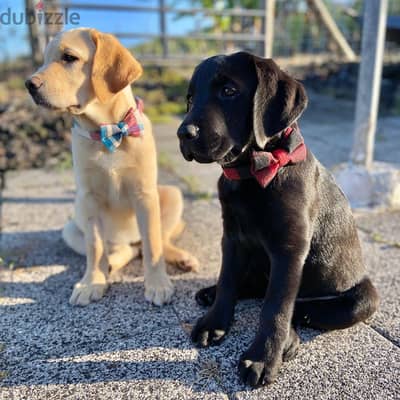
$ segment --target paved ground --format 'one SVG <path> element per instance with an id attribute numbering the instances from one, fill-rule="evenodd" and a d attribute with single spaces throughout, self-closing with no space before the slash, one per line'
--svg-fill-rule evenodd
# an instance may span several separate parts
<path id="1" fill-rule="evenodd" d="M 380 310 L 371 321 L 345 331 L 326 333 L 310 330 L 301 330 L 302 346 L 297 358 L 285 364 L 277 382 L 270 387 L 252 391 L 242 386 L 237 379 L 236 364 L 240 354 L 249 344 L 254 334 L 260 303 L 255 301 L 242 302 L 238 307 L 235 324 L 227 340 L 219 347 L 199 351 L 192 346 L 188 338 L 191 325 L 204 311 L 194 303 L 193 296 L 197 289 L 215 281 L 220 263 L 219 239 L 221 234 L 219 205 L 215 197 L 215 180 L 219 173 L 218 167 L 184 162 L 178 153 L 175 135 L 176 124 L 156 128 L 163 171 L 159 180 L 178 183 L 186 193 L 185 219 L 190 222 L 180 241 L 181 245 L 197 254 L 202 266 L 199 274 L 178 274 L 171 269 L 177 292 L 172 304 L 160 309 L 144 302 L 142 269 L 138 262 L 128 266 L 122 283 L 113 285 L 104 299 L 85 308 L 75 308 L 68 305 L 68 299 L 73 285 L 83 273 L 84 259 L 67 249 L 60 238 L 60 229 L 72 212 L 74 187 L 71 172 L 30 171 L 8 175 L 2 211 L 3 232 L 0 253 L 5 262 L 0 272 L 0 400 L 17 399 L 227 399 L 400 399 L 400 271 L 400 212 L 357 215 L 367 267 L 381 293 L 382 303 Z M 309 112 L 305 114 L 302 125 L 306 141 L 322 161 L 329 166 L 345 161 L 351 144 L 351 104 L 339 103 L 314 95 Z M 381 120 L 377 144 L 377 159 L 395 162 L 400 152 L 400 119 Z"/>

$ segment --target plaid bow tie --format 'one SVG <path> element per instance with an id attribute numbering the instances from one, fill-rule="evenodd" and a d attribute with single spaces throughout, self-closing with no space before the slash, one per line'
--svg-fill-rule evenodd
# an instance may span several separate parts
<path id="1" fill-rule="evenodd" d="M 102 124 L 100 127 L 100 132 L 96 132 L 91 135 L 94 140 L 100 140 L 110 152 L 114 152 L 121 143 L 124 136 L 132 136 L 137 137 L 142 135 L 144 130 L 144 125 L 142 119 L 143 108 L 144 108 L 142 99 L 136 98 L 137 105 L 136 109 L 130 108 L 122 121 L 116 124 Z"/>
<path id="2" fill-rule="evenodd" d="M 223 168 L 223 173 L 226 178 L 230 180 L 238 180 L 242 179 L 255 178 L 264 189 L 272 180 L 276 175 L 279 169 L 287 165 L 297 163 L 305 160 L 307 151 L 303 138 L 298 129 L 297 125 L 294 126 L 287 128 L 284 132 L 280 143 L 280 147 L 275 149 L 270 152 L 266 151 L 253 151 L 250 160 L 250 165 L 228 168 Z"/>

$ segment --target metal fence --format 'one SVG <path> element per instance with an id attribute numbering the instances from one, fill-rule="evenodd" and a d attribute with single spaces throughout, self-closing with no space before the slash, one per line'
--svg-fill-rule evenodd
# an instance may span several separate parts
<path id="1" fill-rule="evenodd" d="M 193 64 L 205 56 L 219 52 L 229 52 L 244 49 L 266 57 L 285 58 L 285 64 L 303 64 L 323 62 L 333 59 L 337 61 L 354 61 L 359 47 L 360 29 L 358 20 L 352 16 L 345 13 L 344 7 L 328 8 L 322 0 L 261 0 L 259 9 L 247 9 L 242 7 L 226 8 L 177 7 L 167 4 L 166 0 L 158 0 L 158 5 L 146 5 L 145 0 L 142 5 L 123 5 L 103 3 L 94 4 L 76 1 L 65 1 L 58 3 L 59 8 L 75 11 L 84 10 L 94 12 L 105 11 L 127 13 L 135 13 L 138 19 L 141 13 L 153 13 L 158 15 L 158 33 L 124 31 L 110 32 L 122 39 L 141 39 L 143 44 L 135 46 L 135 53 L 142 61 L 157 64 Z M 215 22 L 225 18 L 229 23 L 229 29 L 194 29 L 186 34 L 170 34 L 167 16 L 173 14 L 177 19 L 186 16 L 209 18 Z"/>

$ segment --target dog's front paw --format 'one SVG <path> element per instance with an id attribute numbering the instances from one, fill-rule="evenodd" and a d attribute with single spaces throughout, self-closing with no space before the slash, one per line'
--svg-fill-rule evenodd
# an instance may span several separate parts
<path id="1" fill-rule="evenodd" d="M 269 382 L 266 381 L 266 367 L 264 361 L 257 361 L 248 359 L 248 357 L 245 357 L 240 360 L 239 365 L 239 372 L 240 378 L 243 383 L 252 387 L 257 387 L 261 386 L 265 384 L 272 383 L 275 377 L 269 377 Z"/>
<path id="2" fill-rule="evenodd" d="M 224 321 L 224 318 L 211 310 L 198 320 L 191 333 L 191 338 L 193 342 L 196 346 L 201 348 L 206 347 L 213 345 L 219 345 L 223 340 L 228 332 L 230 325 L 230 321 Z"/>
<path id="3" fill-rule="evenodd" d="M 94 301 L 100 300 L 104 295 L 106 291 L 108 286 L 106 281 L 100 282 L 90 283 L 83 280 L 75 284 L 72 294 L 69 301 L 71 305 L 85 306 Z"/>
<path id="4" fill-rule="evenodd" d="M 267 362 L 265 354 L 264 347 L 260 348 L 257 346 L 252 345 L 242 356 L 239 363 L 239 375 L 243 383 L 252 387 L 257 387 L 273 383 L 276 379 L 282 362 L 282 358 L 274 357 L 275 361 L 273 362 Z"/>
<path id="5" fill-rule="evenodd" d="M 160 272 L 149 275 L 145 277 L 145 296 L 146 300 L 158 306 L 169 303 L 171 299 L 174 292 L 173 285 L 168 275 L 164 272 L 160 271 Z"/>

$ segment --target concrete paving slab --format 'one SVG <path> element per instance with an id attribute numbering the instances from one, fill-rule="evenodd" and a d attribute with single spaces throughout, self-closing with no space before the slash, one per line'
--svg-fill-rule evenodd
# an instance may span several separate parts
<path id="1" fill-rule="evenodd" d="M 4 208 L 14 219 L 10 227 L 6 226 L 2 244 L 25 255 L 13 271 L 2 269 L 1 325 L 13 328 L 2 331 L 0 340 L 4 345 L 1 368 L 8 375 L 0 382 L 14 398 L 43 398 L 44 393 L 50 396 L 62 395 L 66 398 L 92 398 L 96 396 L 121 398 L 140 395 L 173 398 L 179 393 L 180 398 L 210 397 L 253 398 L 304 398 L 305 393 L 313 398 L 370 398 L 376 398 L 382 392 L 388 400 L 400 393 L 397 385 L 399 366 L 398 334 L 396 327 L 398 282 L 394 286 L 387 283 L 387 267 L 382 267 L 376 278 L 380 291 L 384 291 L 388 301 L 383 302 L 382 310 L 371 323 L 371 328 L 365 325 L 346 331 L 321 335 L 314 331 L 299 331 L 304 343 L 297 358 L 284 366 L 277 383 L 266 389 L 249 391 L 237 380 L 236 367 L 238 358 L 253 339 L 261 302 L 253 301 L 242 302 L 237 308 L 236 321 L 227 340 L 220 347 L 198 351 L 192 347 L 187 336 L 193 323 L 205 310 L 195 304 L 193 296 L 197 289 L 215 282 L 219 270 L 221 226 L 218 200 L 186 201 L 185 220 L 191 221 L 179 243 L 197 254 L 202 266 L 199 274 L 175 274 L 174 279 L 177 293 L 172 304 L 161 309 L 147 304 L 143 298 L 142 270 L 138 261 L 127 267 L 122 284 L 113 285 L 103 300 L 86 308 L 70 307 L 67 302 L 73 284 L 83 272 L 84 259 L 65 248 L 57 229 L 45 229 L 62 224 L 66 209 L 72 210 L 72 202 L 49 203 L 53 210 L 44 221 L 36 216 L 40 211 L 40 203 L 27 207 L 23 200 L 5 203 Z M 393 268 L 398 255 L 393 248 L 387 258 L 387 248 L 372 241 L 369 234 L 363 232 L 363 241 L 371 272 L 376 261 L 381 264 L 382 251 Z M 395 217 L 386 217 L 381 233 L 391 240 L 397 239 Z M 40 191 L 42 197 L 63 195 L 62 186 L 53 185 Z M 381 225 L 367 217 L 368 225 L 359 216 L 359 225 L 365 229 Z M 37 198 L 37 188 L 25 188 L 24 197 Z M 199 389 L 198 380 L 208 388 Z M 13 194 L 12 190 L 5 193 L 6 197 Z M 181 379 L 182 369 L 187 373 Z M 23 190 L 17 184 L 16 191 Z"/>
<path id="2" fill-rule="evenodd" d="M 225 399 L 398 399 L 400 395 L 399 273 L 399 249 L 393 244 L 400 241 L 399 225 L 400 214 L 358 215 L 357 222 L 361 229 L 361 236 L 367 267 L 381 294 L 382 302 L 381 309 L 371 321 L 348 330 L 325 334 L 310 330 L 300 330 L 302 344 L 298 357 L 284 365 L 277 382 L 270 387 L 251 391 L 241 385 L 236 374 L 237 361 L 254 337 L 261 301 L 243 301 L 237 306 L 236 319 L 229 336 L 221 346 L 199 351 L 192 346 L 188 337 L 192 324 L 206 311 L 194 303 L 194 292 L 216 281 L 220 265 L 220 241 L 222 233 L 219 204 L 216 198 L 216 182 L 221 171 L 218 166 L 188 163 L 179 155 L 175 133 L 178 121 L 170 125 L 155 127 L 163 167 L 160 173 L 160 182 L 178 184 L 187 194 L 184 217 L 188 224 L 179 244 L 197 254 L 201 264 L 200 273 L 183 274 L 170 267 L 177 292 L 171 304 L 160 309 L 144 302 L 141 261 L 132 262 L 124 271 L 122 283 L 113 285 L 102 300 L 85 308 L 75 308 L 68 305 L 68 299 L 73 285 L 83 273 L 85 260 L 66 248 L 60 237 L 60 228 L 72 214 L 74 189 L 72 173 L 68 171 L 61 172 L 29 171 L 10 174 L 7 179 L 8 188 L 3 194 L 2 220 L 4 232 L 1 238 L 0 256 L 6 261 L 0 273 L 0 400 L 57 398 L 68 399 Z M 351 105 L 338 103 L 316 96 L 302 122 L 303 132 L 310 146 L 326 165 L 331 166 L 346 159 L 351 146 Z M 381 121 L 376 153 L 382 160 L 393 162 L 400 152 L 400 143 L 394 139 L 400 129 L 400 119 L 389 118 Z M 211 193 L 210 199 L 200 200 L 202 191 Z"/>
<path id="3" fill-rule="evenodd" d="M 372 330 L 362 324 L 350 329 L 316 336 L 314 331 L 301 331 L 300 335 L 303 342 L 296 358 L 284 364 L 277 382 L 269 388 L 252 391 L 240 389 L 235 385 L 232 390 L 238 390 L 233 398 L 238 399 L 306 399 L 326 400 L 337 399 L 396 399 L 400 390 L 399 381 L 399 376 L 400 355 L 398 349 Z"/>
<path id="4" fill-rule="evenodd" d="M 400 288 L 400 269 L 399 265 L 400 255 L 400 212 L 391 212 L 357 216 L 357 224 L 363 230 L 361 234 L 364 253 L 364 257 L 368 271 L 379 291 L 381 301 L 380 308 L 370 322 L 370 325 L 380 333 L 398 346 L 400 346 L 400 302 L 399 298 Z"/>
<path id="5" fill-rule="evenodd" d="M 250 345 L 257 329 L 261 301 L 247 301 L 239 304 L 235 314 L 235 321 L 228 336 L 220 346 L 199 350 L 199 357 L 214 358 L 221 384 L 233 399 L 378 399 L 383 398 L 396 399 L 400 388 L 397 382 L 399 378 L 400 353 L 397 347 L 366 325 L 362 324 L 349 330 L 325 333 L 309 329 L 298 330 L 302 343 L 296 359 L 284 364 L 276 383 L 269 387 L 251 391 L 240 383 L 237 373 L 237 366 L 240 356 Z M 206 310 L 198 308 L 195 316 L 203 314 Z"/>
<path id="6" fill-rule="evenodd" d="M 177 395 L 183 399 L 203 398 L 222 399 L 226 398 L 215 381 L 203 381 L 199 375 L 201 367 L 197 360 L 197 351 L 191 347 L 185 335 L 178 326 L 158 327 L 148 324 L 139 330 L 130 332 L 131 337 L 117 340 L 110 338 L 109 346 L 104 346 L 108 338 L 100 338 L 91 346 L 80 341 L 76 342 L 76 351 L 68 354 L 44 354 L 38 359 L 19 361 L 8 369 L 8 375 L 2 382 L 0 398 L 33 399 L 55 398 L 122 399 L 144 398 L 149 399 L 160 398 L 164 399 L 173 398 Z M 78 351 L 83 348 L 88 349 L 87 354 L 82 354 Z M 93 330 L 88 326 L 87 331 Z"/>

